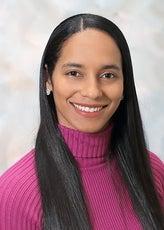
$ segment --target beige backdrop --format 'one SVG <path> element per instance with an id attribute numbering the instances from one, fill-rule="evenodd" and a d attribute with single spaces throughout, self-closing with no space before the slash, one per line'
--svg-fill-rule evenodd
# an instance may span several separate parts
<path id="1" fill-rule="evenodd" d="M 154 152 L 162 159 L 164 159 L 164 80 L 163 72 L 164 62 L 164 0 L 113 0 L 58 0 L 2 0 L 0 10 L 0 99 L 1 103 L 0 112 L 0 174 L 4 171 L 34 146 L 39 120 L 38 91 L 39 64 L 44 47 L 50 34 L 56 25 L 62 20 L 70 15 L 82 12 L 88 12 L 102 15 L 114 21 L 123 31 L 128 41 L 131 51 L 134 68 L 135 78 L 148 144 L 149 148 Z"/>

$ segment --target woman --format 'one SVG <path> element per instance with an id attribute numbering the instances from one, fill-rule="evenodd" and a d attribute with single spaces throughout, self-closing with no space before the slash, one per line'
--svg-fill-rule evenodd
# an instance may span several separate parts
<path id="1" fill-rule="evenodd" d="M 62 22 L 52 33 L 45 49 L 42 59 L 40 77 L 40 107 L 41 119 L 35 148 L 5 173 L 0 180 L 0 229 L 4 230 L 63 229 L 79 230 L 96 229 L 106 230 L 104 229 L 162 230 L 164 226 L 163 219 L 164 176 L 163 163 L 153 154 L 148 152 L 146 148 L 133 77 L 132 65 L 128 46 L 122 33 L 112 22 L 100 16 L 89 14 L 81 14 L 69 18 Z"/>

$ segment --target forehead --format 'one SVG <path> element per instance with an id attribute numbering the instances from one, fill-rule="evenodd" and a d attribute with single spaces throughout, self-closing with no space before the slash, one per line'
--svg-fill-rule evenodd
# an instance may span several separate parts
<path id="1" fill-rule="evenodd" d="M 116 43 L 112 37 L 105 32 L 95 29 L 86 29 L 86 30 L 78 32 L 74 34 L 64 42 L 62 47 L 61 50 L 59 59 L 62 58 L 66 58 L 70 57 L 75 58 L 82 58 L 86 59 L 88 57 L 103 58 L 101 59 L 109 58 L 109 57 L 117 60 L 121 60 L 121 54 L 119 49 Z"/>

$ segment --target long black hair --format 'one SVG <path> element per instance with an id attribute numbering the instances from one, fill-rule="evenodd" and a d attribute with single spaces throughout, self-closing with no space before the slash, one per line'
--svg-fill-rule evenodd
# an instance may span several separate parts
<path id="1" fill-rule="evenodd" d="M 128 46 L 123 34 L 117 26 L 107 19 L 101 16 L 90 14 L 80 14 L 71 17 L 65 20 L 55 28 L 50 37 L 44 52 L 42 59 L 40 71 L 40 113 L 41 119 L 36 141 L 36 165 L 42 201 L 43 211 L 43 229 L 48 230 L 56 229 L 87 230 L 92 229 L 89 220 L 79 171 L 75 161 L 66 144 L 58 128 L 58 121 L 54 102 L 53 95 L 46 96 L 46 88 L 47 68 L 49 77 L 51 77 L 57 61 L 60 56 L 60 52 L 63 44 L 66 40 L 74 34 L 89 28 L 94 28 L 106 32 L 113 38 L 121 52 L 124 81 L 124 100 L 120 103 L 119 107 L 112 118 L 113 122 L 113 126 L 111 142 L 111 152 L 116 156 L 119 166 L 121 174 L 126 185 L 132 201 L 134 209 L 142 225 L 144 230 L 163 230 L 163 224 L 162 209 L 160 206 L 154 184 L 148 155 L 146 147 L 139 108 L 136 93 L 130 54 Z"/>

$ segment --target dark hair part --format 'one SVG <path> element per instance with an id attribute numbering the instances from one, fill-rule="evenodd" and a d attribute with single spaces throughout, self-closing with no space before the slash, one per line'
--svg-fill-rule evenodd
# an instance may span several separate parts
<path id="1" fill-rule="evenodd" d="M 111 144 L 112 152 L 117 158 L 121 174 L 124 180 L 130 195 L 136 213 L 142 225 L 145 230 L 163 230 L 163 224 L 162 209 L 160 206 L 154 184 L 148 155 L 145 142 L 140 114 L 133 77 L 133 73 L 131 59 L 129 49 L 125 39 L 122 33 L 118 27 L 110 21 L 103 17 L 91 14 L 78 14 L 67 19 L 57 26 L 51 35 L 44 52 L 42 59 L 40 71 L 40 112 L 41 118 L 40 125 L 36 141 L 36 164 L 42 201 L 44 222 L 42 227 L 46 230 L 57 229 L 86 230 L 92 229 L 89 220 L 79 172 L 76 163 L 65 142 L 58 128 L 58 123 L 53 96 L 51 95 L 47 97 L 46 92 L 46 79 L 47 75 L 45 65 L 48 65 L 48 73 L 51 77 L 60 53 L 61 49 L 64 42 L 75 33 L 82 31 L 88 28 L 94 28 L 106 32 L 113 38 L 120 50 L 122 57 L 122 61 L 124 80 L 124 98 L 113 117 L 113 126 Z"/>

